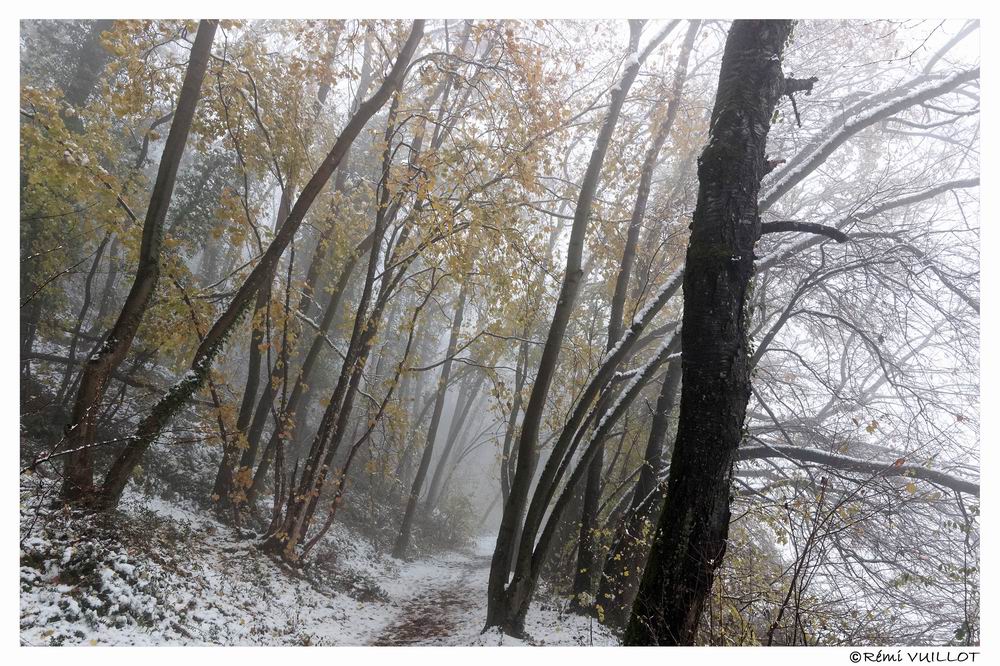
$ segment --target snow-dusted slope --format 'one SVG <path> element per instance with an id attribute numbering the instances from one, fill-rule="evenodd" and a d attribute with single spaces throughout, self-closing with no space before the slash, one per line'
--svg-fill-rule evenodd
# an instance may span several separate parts
<path id="1" fill-rule="evenodd" d="M 379 645 L 507 645 L 524 643 L 495 632 L 482 633 L 491 540 L 480 540 L 472 551 L 403 563 L 375 552 L 365 537 L 337 525 L 317 550 L 317 561 L 299 571 L 290 569 L 259 553 L 254 539 L 214 520 L 207 512 L 173 501 L 131 494 L 114 520 L 82 518 L 39 510 L 38 492 L 25 490 L 22 507 L 22 534 L 31 529 L 21 543 L 21 637 L 23 644 L 38 645 Z M 537 603 L 526 626 L 534 644 L 609 644 L 613 639 L 595 622 Z"/>

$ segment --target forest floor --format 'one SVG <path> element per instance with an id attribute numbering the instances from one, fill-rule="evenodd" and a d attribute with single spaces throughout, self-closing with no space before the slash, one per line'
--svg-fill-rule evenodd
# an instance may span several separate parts
<path id="1" fill-rule="evenodd" d="M 482 634 L 492 537 L 480 537 L 468 549 L 434 554 L 402 563 L 374 547 L 367 538 L 344 526 L 336 526 L 316 550 L 316 561 L 306 568 L 291 569 L 262 554 L 251 535 L 219 522 L 209 513 L 175 497 L 170 500 L 129 491 L 120 511 L 111 518 L 93 519 L 45 509 L 45 484 L 22 483 L 21 526 L 21 642 L 26 645 L 571 645 L 614 645 L 614 638 L 595 621 L 566 612 L 564 603 L 543 599 L 533 605 L 527 621 L 528 640 L 522 641 L 493 631 Z"/>
<path id="2" fill-rule="evenodd" d="M 458 638 L 471 636 L 481 628 L 485 607 L 480 598 L 484 595 L 490 560 L 489 552 L 482 548 L 477 548 L 477 552 L 419 561 L 405 565 L 401 574 L 389 588 L 399 610 L 391 622 L 370 644 L 393 646 L 418 645 L 453 645 Z M 490 544 L 488 538 L 477 542 L 477 546 Z"/>
<path id="3" fill-rule="evenodd" d="M 455 550 L 434 551 L 428 546 L 414 547 L 414 560 L 402 562 L 387 553 L 396 525 L 371 523 L 394 519 L 362 516 L 349 525 L 339 520 L 315 548 L 306 567 L 291 568 L 263 554 L 257 546 L 259 534 L 221 522 L 198 498 L 206 498 L 213 478 L 204 472 L 218 467 L 211 447 L 165 443 L 127 491 L 118 510 L 109 516 L 87 517 L 51 508 L 59 483 L 44 473 L 20 475 L 20 636 L 22 645 L 522 645 L 613 645 L 616 639 L 596 621 L 566 611 L 567 601 L 541 590 L 526 619 L 527 640 L 518 640 L 495 631 L 481 633 L 486 615 L 486 592 L 494 535 L 484 535 Z M 44 417 L 22 421 L 21 464 L 27 464 L 57 432 L 44 433 Z M 187 414 L 182 423 L 197 429 L 199 418 Z M 123 408 L 136 413 L 141 407 L 128 402 Z"/>
<path id="4" fill-rule="evenodd" d="M 391 622 L 368 644 L 397 646 L 416 645 L 606 645 L 615 644 L 614 637 L 592 619 L 565 612 L 564 604 L 536 603 L 526 621 L 527 640 L 521 640 L 493 631 L 481 634 L 486 613 L 486 591 L 494 538 L 485 536 L 477 540 L 470 552 L 452 553 L 446 555 L 402 564 L 399 576 L 385 585 L 397 610 Z"/>

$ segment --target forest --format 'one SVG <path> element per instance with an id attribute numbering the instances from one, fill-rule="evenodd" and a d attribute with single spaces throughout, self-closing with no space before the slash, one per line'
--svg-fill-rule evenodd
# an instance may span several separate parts
<path id="1" fill-rule="evenodd" d="M 980 642 L 979 20 L 399 20 L 93 20 L 21 20 L 19 45 L 20 645 L 431 645 L 978 646 Z"/>

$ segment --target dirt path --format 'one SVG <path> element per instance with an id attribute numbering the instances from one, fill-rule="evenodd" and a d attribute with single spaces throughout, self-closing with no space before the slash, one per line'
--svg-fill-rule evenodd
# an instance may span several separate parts
<path id="1" fill-rule="evenodd" d="M 485 555 L 474 555 L 469 557 L 440 563 L 431 568 L 414 570 L 406 581 L 414 596 L 402 599 L 398 616 L 369 644 L 375 646 L 440 645 L 461 644 L 462 639 L 479 630 L 484 617 L 485 585 L 491 558 Z"/>

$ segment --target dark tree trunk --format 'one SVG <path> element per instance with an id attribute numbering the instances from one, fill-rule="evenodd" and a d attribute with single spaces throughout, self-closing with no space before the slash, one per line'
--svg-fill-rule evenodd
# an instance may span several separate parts
<path id="1" fill-rule="evenodd" d="M 303 548 L 302 557 L 307 556 L 309 552 L 323 537 L 332 525 L 345 490 L 352 462 L 361 448 L 368 440 L 384 413 L 385 408 L 391 400 L 408 360 L 413 345 L 415 324 L 437 285 L 432 276 L 432 284 L 422 300 L 415 308 L 409 324 L 406 341 L 402 355 L 396 366 L 394 374 L 388 389 L 375 414 L 369 417 L 367 429 L 361 437 L 356 436 L 361 422 L 356 421 L 351 439 L 355 442 L 350 448 L 342 467 L 339 471 L 334 494 L 326 520 L 317 534 Z M 395 313 L 387 317 L 390 324 L 398 319 Z M 380 354 L 376 367 L 381 365 L 385 355 Z M 368 340 L 375 339 L 373 334 Z"/>
<path id="2" fill-rule="evenodd" d="M 390 505 L 401 505 L 403 491 L 410 479 L 409 471 L 413 437 L 416 430 L 414 423 L 417 417 L 419 401 L 422 391 L 424 373 L 405 372 L 401 381 L 400 400 L 400 407 L 407 416 L 406 427 L 398 444 L 399 449 L 395 470 L 395 478 L 390 495 Z M 427 326 L 419 319 L 416 324 L 417 328 L 414 340 L 412 357 L 414 365 L 418 366 L 422 363 L 424 343 L 427 336 Z"/>
<path id="3" fill-rule="evenodd" d="M 395 268 L 395 273 L 387 271 L 380 279 L 379 293 L 372 304 L 377 269 L 381 255 L 383 236 L 388 225 L 395 217 L 398 207 L 389 209 L 390 194 L 388 181 L 394 153 L 392 146 L 399 95 L 397 91 L 389 111 L 385 134 L 382 167 L 375 224 L 365 280 L 357 307 L 351 336 L 338 379 L 306 458 L 301 478 L 280 527 L 269 534 L 263 545 L 266 551 L 292 561 L 299 559 L 298 545 L 304 540 L 338 449 L 346 434 L 353 405 L 369 354 L 371 344 L 378 332 L 383 310 L 408 264 L 403 262 Z M 409 227 L 405 227 L 397 239 L 397 248 L 405 242 Z M 385 264 L 393 264 L 391 254 Z M 282 444 L 279 436 L 277 444 L 279 452 Z"/>
<path id="4" fill-rule="evenodd" d="M 535 590 L 537 586 L 542 565 L 547 557 L 566 515 L 566 511 L 589 468 L 590 463 L 602 442 L 624 415 L 639 394 L 678 347 L 679 337 L 671 333 L 663 342 L 654 356 L 637 371 L 613 405 L 605 409 L 598 405 L 587 418 L 585 426 L 579 431 L 580 436 L 589 429 L 589 424 L 594 423 L 596 427 L 586 443 L 577 465 L 567 480 L 551 509 L 536 543 L 535 536 L 541 526 L 541 519 L 526 521 L 516 569 L 507 593 L 510 626 L 522 628 Z M 528 518 L 541 506 L 548 506 L 555 494 L 562 474 L 558 474 L 553 480 L 543 499 L 535 504 L 542 494 L 536 492 Z M 579 444 L 579 439 L 568 453 L 569 459 L 573 456 Z M 568 460 L 561 466 L 563 474 L 569 469 Z"/>
<path id="5" fill-rule="evenodd" d="M 120 260 L 119 255 L 120 241 L 116 234 L 112 239 L 110 246 L 107 251 L 108 257 L 108 273 L 105 280 L 97 312 L 91 325 L 90 334 L 96 337 L 100 326 L 107 317 L 114 303 L 118 278 Z"/>
<path id="6" fill-rule="evenodd" d="M 338 308 L 329 306 L 324 317 L 324 322 L 320 326 L 321 331 L 315 337 L 313 345 L 304 363 L 300 378 L 307 378 L 311 370 L 315 356 L 326 341 L 325 333 L 329 328 Z M 278 443 L 277 430 L 272 435 L 263 456 L 252 486 L 250 496 L 252 500 L 262 483 L 270 458 L 270 452 Z M 300 413 L 305 414 L 308 410 L 307 404 L 309 396 L 302 390 L 297 390 L 293 394 L 284 413 L 294 417 L 295 404 L 301 402 L 297 407 Z M 357 260 L 356 254 L 346 266 L 334 291 L 337 300 L 332 299 L 331 303 L 339 302 Z M 432 107 L 443 94 L 445 95 L 455 78 L 455 72 L 442 81 L 428 99 L 428 108 Z M 387 202 L 379 215 L 387 224 L 395 219 L 400 210 L 400 202 L 397 201 L 390 206 Z M 411 161 L 421 153 L 424 135 L 421 131 L 410 146 Z M 471 32 L 471 22 L 467 22 L 466 27 L 458 47 L 459 53 L 463 50 Z M 260 431 L 253 425 L 251 429 L 250 450 L 255 452 Z M 344 394 L 335 390 L 335 398 L 327 408 L 327 412 L 338 409 Z M 439 148 L 448 133 L 436 133 L 430 147 L 435 150 Z M 373 231 L 358 247 L 358 252 L 370 247 L 377 232 Z M 425 201 L 419 197 L 412 209 L 412 214 L 420 211 Z M 443 101 L 438 110 L 438 124 L 447 111 Z M 399 247 L 409 231 L 405 226 L 395 246 Z M 338 189 L 346 186 L 346 181 L 340 179 L 344 177 L 344 171 L 338 175 Z M 350 381 L 350 373 L 345 374 L 342 367 L 341 375 L 345 381 Z M 379 300 L 389 297 L 390 291 L 380 294 Z M 296 390 L 305 385 L 304 380 L 296 382 Z M 354 391 L 339 381 L 340 389 Z M 364 69 L 362 75 L 362 86 L 367 86 Z M 380 312 L 385 303 L 381 302 L 375 309 Z M 402 268 L 397 268 L 396 273 L 397 277 L 402 275 Z M 319 265 L 314 262 L 310 268 L 311 272 L 315 266 L 318 270 Z M 392 281 L 387 278 L 383 278 L 383 285 Z M 255 423 L 262 416 L 258 413 Z M 372 320 L 377 326 L 377 321 Z M 345 365 L 351 365 L 345 361 Z"/>
<path id="7" fill-rule="evenodd" d="M 551 540 L 552 544 L 543 555 L 538 572 L 538 577 L 552 582 L 553 586 L 561 584 L 565 585 L 568 579 L 567 574 L 578 560 L 579 543 L 577 536 L 582 521 L 585 499 L 584 495 L 585 483 L 579 483 L 572 488 L 568 502 L 563 510 Z M 571 601 L 570 609 L 574 608 Z M 575 577 L 571 579 L 575 582 Z"/>
<path id="8" fill-rule="evenodd" d="M 209 58 L 217 21 L 205 20 L 200 23 L 174 116 L 161 159 L 157 176 L 144 221 L 137 274 L 117 320 L 109 332 L 99 350 L 93 354 L 84 367 L 65 442 L 65 450 L 70 451 L 66 458 L 62 497 L 66 501 L 74 502 L 90 498 L 93 486 L 93 461 L 92 448 L 94 443 L 97 414 L 111 376 L 127 355 L 157 284 L 160 272 L 159 257 L 165 219 L 172 195 L 178 169 L 194 116 Z"/>
<path id="9" fill-rule="evenodd" d="M 213 496 L 222 515 L 228 515 L 233 504 L 239 505 L 245 498 L 245 493 L 250 484 L 249 474 L 250 468 L 240 474 L 235 474 L 234 466 L 241 451 L 246 449 L 247 433 L 254 411 L 260 386 L 262 360 L 264 355 L 262 348 L 269 328 L 268 309 L 274 275 L 272 274 L 258 292 L 251 324 L 251 331 L 248 352 L 247 377 L 236 424 L 236 431 L 231 441 L 225 439 L 223 457 L 218 470 L 213 490 Z M 287 217 L 292 193 L 290 184 L 282 191 L 275 228 L 278 232 Z M 264 393 L 272 394 L 269 376 Z"/>
<path id="10" fill-rule="evenodd" d="M 730 514 L 729 506 L 733 464 L 742 437 L 746 407 L 750 392 L 747 297 L 753 273 L 754 245 L 760 234 L 758 199 L 761 179 L 766 173 L 765 143 L 778 97 L 789 90 L 781 70 L 781 55 L 792 28 L 791 20 L 735 21 L 726 40 L 709 140 L 699 162 L 699 196 L 694 214 L 684 279 L 684 310 L 682 334 L 682 387 L 678 432 L 672 457 L 665 503 L 625 637 L 627 645 L 670 645 L 694 643 L 703 603 L 712 586 L 715 571 L 725 554 Z"/>
<path id="11" fill-rule="evenodd" d="M 528 353 L 528 342 L 522 342 L 518 354 L 518 358 L 515 370 L 515 382 L 510 410 L 505 430 L 500 463 L 501 506 L 505 505 L 510 493 L 510 484 L 513 472 L 516 465 L 516 455 L 511 446 L 515 435 L 522 404 L 522 394 L 526 376 L 526 369 Z M 526 326 L 524 331 L 529 332 L 531 327 Z"/>
<path id="12" fill-rule="evenodd" d="M 31 376 L 31 360 L 34 340 L 37 334 L 42 312 L 41 299 L 35 298 L 22 311 L 20 323 L 21 356 L 21 378 L 27 381 Z"/>
<path id="13" fill-rule="evenodd" d="M 306 385 L 314 363 L 325 343 L 325 337 L 339 309 L 340 299 L 353 272 L 358 254 L 368 250 L 369 236 L 348 260 L 324 312 L 323 319 L 305 358 L 291 398 L 285 408 L 280 410 L 279 422 L 284 422 L 285 415 L 295 412 L 302 394 L 301 386 Z M 282 370 L 276 367 L 271 369 L 269 379 L 262 388 L 260 397 L 255 403 L 246 433 L 246 447 L 241 454 L 238 473 L 245 475 L 253 469 L 266 421 L 271 412 L 275 398 L 274 384 L 282 379 Z M 324 271 L 330 244 L 338 227 L 332 220 L 317 237 L 296 311 L 304 317 L 312 317 L 314 308 L 320 307 L 314 295 L 323 288 L 319 284 Z M 351 114 L 356 112 L 372 82 L 370 39 L 366 39 L 365 54 L 359 84 L 350 108 Z M 251 502 L 256 493 L 258 476 L 262 481 L 267 472 L 280 427 L 276 423 L 274 433 L 268 443 L 257 474 L 247 493 L 247 500 Z M 346 192 L 348 168 L 351 153 L 349 149 L 337 168 L 333 190 L 339 193 Z M 329 84 L 324 83 L 317 94 L 316 113 L 322 109 L 330 90 Z M 287 200 L 283 196 L 281 204 L 287 206 Z M 252 342 L 251 353 L 255 350 Z M 337 210 L 331 210 L 336 216 Z"/>
<path id="14" fill-rule="evenodd" d="M 505 430 L 500 468 L 501 512 L 509 500 L 512 481 L 516 472 L 517 458 L 517 449 L 513 446 L 518 430 L 518 420 L 523 408 L 523 395 L 529 368 L 534 362 L 533 345 L 529 343 L 536 331 L 537 312 L 544 292 L 546 270 L 540 269 L 537 274 L 528 296 L 533 295 L 529 303 L 515 370 L 515 383 L 510 411 Z M 547 244 L 546 265 L 550 265 L 555 247 L 562 230 L 562 224 L 556 224 L 550 233 Z M 511 552 L 516 553 L 519 546 L 521 526 L 518 522 L 511 539 Z M 566 206 L 565 200 L 560 209 L 561 215 Z M 510 558 L 509 568 L 515 562 Z"/>
<path id="15" fill-rule="evenodd" d="M 99 267 L 110 238 L 110 232 L 106 232 L 98 247 L 85 281 L 83 301 L 73 330 L 71 335 L 68 353 L 69 362 L 64 373 L 56 401 L 61 406 L 65 405 L 71 390 L 71 382 L 76 374 L 75 364 L 76 354 L 80 339 L 82 330 L 91 306 L 94 277 Z"/>
<path id="16" fill-rule="evenodd" d="M 586 482 L 583 492 L 583 496 L 576 563 L 573 572 L 572 596 L 570 607 L 576 612 L 585 611 L 592 606 L 590 596 L 593 590 L 593 582 L 595 578 L 595 568 L 598 561 L 596 532 L 599 526 L 599 508 L 602 489 L 602 479 L 604 464 L 604 444 L 602 441 L 588 469 Z"/>
<path id="17" fill-rule="evenodd" d="M 93 91 L 111 55 L 100 42 L 101 33 L 114 29 L 114 21 L 107 19 L 93 21 L 85 39 L 76 55 L 77 64 L 72 76 L 65 87 L 64 100 L 72 107 L 78 109 L 83 108 Z M 79 115 L 64 114 L 63 119 L 66 127 L 75 133 L 81 133 L 84 128 Z"/>
<path id="18" fill-rule="evenodd" d="M 286 423 L 290 424 L 298 422 L 297 414 L 306 414 L 308 408 L 303 404 L 313 373 L 317 367 L 321 352 L 328 346 L 326 332 L 330 330 L 337 315 L 349 281 L 357 264 L 361 252 L 369 251 L 374 236 L 369 235 L 356 249 L 341 271 L 338 281 L 328 300 L 320 326 L 303 361 L 287 403 L 278 415 L 277 421 L 265 447 L 247 498 L 248 503 L 253 504 L 265 481 L 273 455 Z M 264 388 L 248 433 L 248 447 L 243 452 L 240 464 L 241 468 L 252 468 L 267 419 L 271 412 L 274 396 L 270 381 Z"/>

